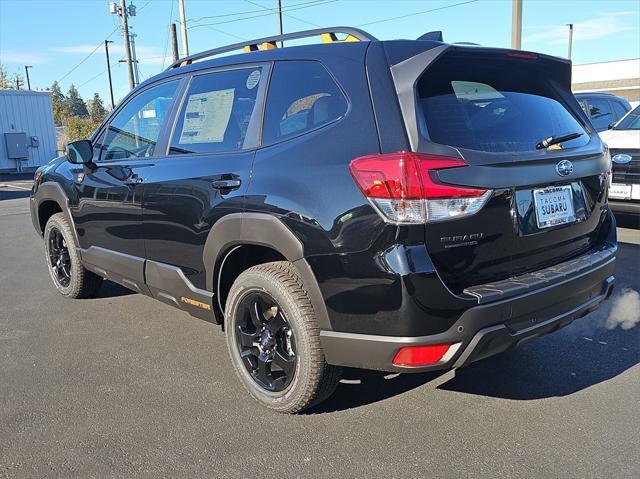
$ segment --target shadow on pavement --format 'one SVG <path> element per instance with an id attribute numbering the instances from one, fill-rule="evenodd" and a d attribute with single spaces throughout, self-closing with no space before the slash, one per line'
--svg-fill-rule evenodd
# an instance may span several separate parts
<path id="1" fill-rule="evenodd" d="M 110 298 L 131 295 L 137 293 L 109 280 L 105 280 L 95 296 L 96 299 L 103 298 Z"/>
<path id="2" fill-rule="evenodd" d="M 12 190 L 6 189 L 8 190 L 0 190 L 0 201 L 21 198 L 29 198 L 31 191 L 29 190 Z"/>

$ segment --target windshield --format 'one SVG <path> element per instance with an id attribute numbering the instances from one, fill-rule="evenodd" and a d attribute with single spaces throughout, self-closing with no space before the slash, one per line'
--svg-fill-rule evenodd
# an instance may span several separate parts
<path id="1" fill-rule="evenodd" d="M 614 128 L 616 130 L 640 130 L 640 105 L 633 110 L 617 124 Z"/>
<path id="2" fill-rule="evenodd" d="M 545 77 L 545 72 L 536 64 L 515 67 L 512 62 L 500 60 L 484 60 L 449 61 L 445 58 L 430 67 L 419 81 L 417 90 L 426 129 L 425 136 L 434 142 L 474 150 L 493 152 L 516 152 L 535 151 L 538 144 L 545 139 L 577 134 L 567 140 L 550 145 L 549 149 L 560 149 L 578 147 L 588 143 L 589 137 L 583 127 L 564 105 L 556 91 Z"/>

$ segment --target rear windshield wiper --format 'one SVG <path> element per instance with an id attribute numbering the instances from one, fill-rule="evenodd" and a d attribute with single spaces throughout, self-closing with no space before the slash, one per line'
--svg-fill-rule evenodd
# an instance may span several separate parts
<path id="1" fill-rule="evenodd" d="M 540 141 L 536 146 L 536 149 L 541 149 L 550 147 L 550 146 L 575 139 L 583 135 L 585 133 L 576 132 L 563 135 L 554 137 L 549 137 Z"/>

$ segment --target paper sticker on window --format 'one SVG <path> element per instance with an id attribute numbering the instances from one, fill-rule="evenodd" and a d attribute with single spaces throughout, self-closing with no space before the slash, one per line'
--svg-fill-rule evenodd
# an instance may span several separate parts
<path id="1" fill-rule="evenodd" d="M 207 143 L 218 143 L 223 141 L 232 110 L 235 89 L 220 90 L 190 95 L 185 111 L 183 126 L 179 144 Z"/>
<path id="2" fill-rule="evenodd" d="M 259 82 L 261 74 L 260 70 L 253 70 L 249 75 L 247 79 L 246 84 L 247 89 L 253 89 Z"/>

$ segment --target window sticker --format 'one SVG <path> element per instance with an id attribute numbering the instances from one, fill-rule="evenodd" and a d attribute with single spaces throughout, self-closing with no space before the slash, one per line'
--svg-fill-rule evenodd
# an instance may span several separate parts
<path id="1" fill-rule="evenodd" d="M 249 75 L 246 81 L 246 85 L 247 89 L 253 89 L 259 82 L 261 74 L 260 70 L 253 70 Z"/>
<path id="2" fill-rule="evenodd" d="M 185 113 L 182 132 L 180 138 L 179 144 L 212 143 L 223 142 L 226 129 L 229 122 L 234 98 L 235 88 L 194 94 L 189 97 Z"/>

